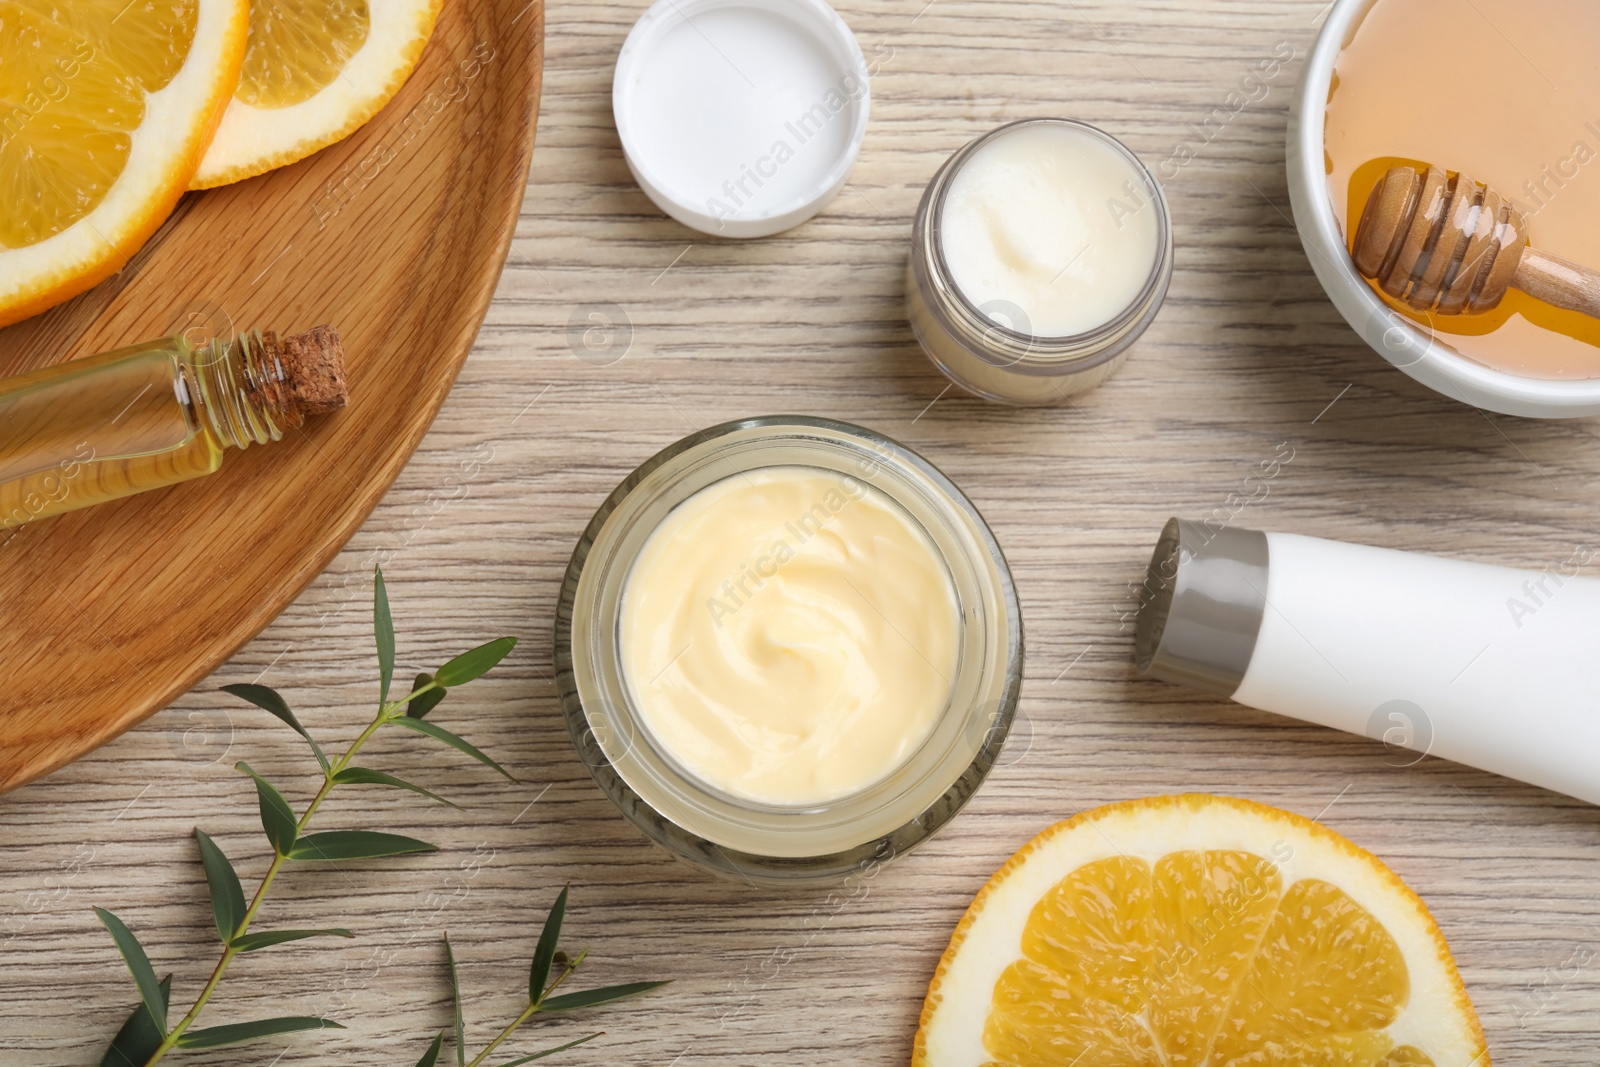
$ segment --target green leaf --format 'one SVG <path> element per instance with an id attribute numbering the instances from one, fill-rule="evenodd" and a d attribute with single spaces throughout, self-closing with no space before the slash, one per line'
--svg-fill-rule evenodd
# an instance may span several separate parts
<path id="1" fill-rule="evenodd" d="M 667 984 L 663 981 L 631 983 L 600 988 L 548 998 L 542 1004 L 540 1010 L 544 1012 L 557 1012 L 581 1009 L 637 995 Z"/>
<path id="2" fill-rule="evenodd" d="M 551 1048 L 501 1064 L 500 1067 L 516 1067 L 573 1048 L 603 1035 L 598 1032 L 559 1046 Z"/>
<path id="3" fill-rule="evenodd" d="M 325 774 L 329 768 L 329 761 L 320 746 L 298 720 L 282 696 L 270 687 L 247 683 L 239 683 L 221 687 L 224 691 L 239 697 L 274 715 L 306 740 Z"/>
<path id="4" fill-rule="evenodd" d="M 294 847 L 298 834 L 297 821 L 287 801 L 278 790 L 258 774 L 246 763 L 242 761 L 236 764 L 236 768 L 251 776 L 257 787 L 261 820 L 266 835 L 278 855 L 287 856 Z"/>
<path id="5" fill-rule="evenodd" d="M 422 1057 L 417 1063 L 415 1067 L 435 1067 L 441 1051 L 444 1036 L 441 1031 L 436 1037 Z"/>
<path id="6" fill-rule="evenodd" d="M 334 774 L 334 783 L 339 784 L 373 784 L 386 785 L 411 791 L 459 810 L 459 806 L 428 790 L 383 772 L 361 767 L 348 767 Z"/>
<path id="7" fill-rule="evenodd" d="M 380 692 L 380 703 L 387 703 L 393 677 L 395 658 L 395 635 L 386 590 L 381 568 L 375 568 L 374 593 L 374 627 L 380 670 L 381 687 Z"/>
<path id="8" fill-rule="evenodd" d="M 248 952 L 284 943 L 320 936 L 336 936 L 350 938 L 355 936 L 350 930 L 339 928 L 271 931 L 245 934 L 231 940 L 230 947 L 241 953 Z"/>
<path id="9" fill-rule="evenodd" d="M 314 1017 L 282 1017 L 187 1031 L 177 1039 L 177 1047 L 189 1049 L 212 1048 L 242 1043 L 270 1036 L 327 1028 L 344 1029 L 343 1025 L 330 1019 Z"/>
<path id="10" fill-rule="evenodd" d="M 453 950 L 446 935 L 444 940 L 448 967 L 448 974 L 451 987 L 453 1011 L 453 1026 L 454 1046 L 459 1067 L 465 1067 L 466 1054 L 464 1020 L 461 1003 L 459 977 Z"/>
<path id="11" fill-rule="evenodd" d="M 568 887 L 564 887 L 547 916 L 531 963 L 529 983 L 529 1004 L 538 1003 L 544 992 L 548 982 L 551 968 L 557 949 L 568 897 Z"/>
<path id="12" fill-rule="evenodd" d="M 141 1002 L 132 1012 L 109 1046 L 99 1067 L 143 1067 L 156 1052 L 164 1038 L 164 1028 L 158 1026 L 146 1005 Z M 159 991 L 164 1011 L 170 1001 L 171 975 L 159 982 Z"/>
<path id="13" fill-rule="evenodd" d="M 145 952 L 135 936 L 120 919 L 107 910 L 95 906 L 94 911 L 109 931 L 119 951 L 131 972 L 144 1004 L 151 1018 L 165 1035 L 167 1025 L 166 998 Z"/>
<path id="14" fill-rule="evenodd" d="M 414 718 L 423 718 L 445 698 L 446 690 L 441 685 L 418 696 L 409 701 L 406 714 Z M 426 673 L 418 673 L 411 689 L 415 691 L 433 682 L 433 677 Z"/>
<path id="15" fill-rule="evenodd" d="M 198 842 L 219 937 L 226 944 L 233 936 L 244 917 L 247 909 L 241 885 L 233 866 L 224 853 L 204 831 L 196 827 L 194 832 Z"/>
<path id="16" fill-rule="evenodd" d="M 512 637 L 503 637 L 477 647 L 452 659 L 436 672 L 435 679 L 442 687 L 453 688 L 475 679 L 486 673 L 501 661 L 515 647 L 516 639 Z"/>
<path id="17" fill-rule="evenodd" d="M 426 720 L 407 717 L 401 717 L 394 720 L 394 724 L 436 739 L 492 768 L 511 781 L 517 781 L 501 765 L 462 738 Z"/>
<path id="18" fill-rule="evenodd" d="M 331 831 L 306 835 L 296 843 L 288 858 L 299 861 L 329 861 L 370 859 L 437 850 L 435 845 L 412 838 L 393 834 L 359 830 Z"/>

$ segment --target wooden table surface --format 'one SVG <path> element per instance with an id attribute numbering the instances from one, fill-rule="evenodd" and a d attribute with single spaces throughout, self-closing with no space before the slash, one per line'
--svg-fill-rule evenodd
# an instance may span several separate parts
<path id="1" fill-rule="evenodd" d="M 1435 758 L 1401 768 L 1377 744 L 1130 678 L 1129 594 L 1165 518 L 1222 511 L 1238 523 L 1535 568 L 1554 566 L 1595 541 L 1596 423 L 1522 421 L 1478 412 L 1430 393 L 1381 361 L 1347 328 L 1316 283 L 1289 219 L 1282 158 L 1290 90 L 1319 24 L 1321 0 L 1139 3 L 850 0 L 840 6 L 874 68 L 871 126 L 847 187 L 820 217 L 785 235 L 746 243 L 712 240 L 665 218 L 631 182 L 610 117 L 610 66 L 643 2 L 549 5 L 543 116 L 517 239 L 475 351 L 421 450 L 362 532 L 294 605 L 212 678 L 129 734 L 53 776 L 0 799 L 0 1065 L 92 1065 L 134 1001 L 133 986 L 90 905 L 115 909 L 140 936 L 186 1008 L 214 962 L 214 937 L 191 828 L 200 824 L 234 856 L 249 887 L 265 865 L 252 787 L 231 765 L 245 758 L 304 802 L 315 780 L 299 739 L 217 687 L 255 679 L 278 687 L 336 750 L 366 723 L 376 688 L 369 610 L 374 562 L 388 574 L 404 670 L 432 667 L 465 645 L 505 633 L 523 640 L 505 665 L 434 713 L 509 765 L 515 785 L 413 737 L 378 737 L 369 760 L 451 794 L 462 812 L 373 791 L 336 794 L 320 824 L 410 832 L 443 844 L 439 854 L 286 874 L 262 915 L 268 926 L 350 926 L 359 939 L 285 946 L 238 963 L 205 1017 L 212 1024 L 285 1013 L 328 1013 L 350 1029 L 191 1057 L 205 1064 L 412 1064 L 449 1012 L 440 937 L 447 929 L 460 957 L 473 1047 L 516 1010 L 539 920 L 561 884 L 572 883 L 571 943 L 592 945 L 589 981 L 673 978 L 647 1001 L 537 1026 L 512 1052 L 604 1028 L 604 1038 L 551 1062 L 622 1065 L 906 1063 L 924 986 L 960 912 L 995 867 L 1048 823 L 1113 800 L 1189 789 L 1242 795 L 1317 817 L 1387 860 L 1426 899 L 1451 943 L 1500 1064 L 1589 1065 L 1600 1045 L 1600 810 Z M 885 869 L 842 908 L 820 891 L 777 893 L 714 880 L 669 859 L 617 816 L 572 753 L 556 708 L 550 631 L 558 587 L 573 542 L 604 495 L 645 457 L 688 432 L 737 416 L 807 412 L 857 421 L 902 440 L 948 471 L 985 513 L 1012 560 L 1027 625 L 1028 661 L 1018 727 L 1004 760 L 966 812 L 921 851 Z M 1176 270 L 1165 308 L 1118 377 L 1074 404 L 1014 411 L 958 395 L 920 354 L 903 315 L 901 281 L 912 214 L 924 183 L 952 149 L 1005 120 L 1056 113 L 1102 124 L 1155 165 L 1187 141 L 1196 153 L 1166 186 L 1176 229 Z M 1194 130 L 1263 58 L 1297 57 L 1205 143 Z M 1281 450 L 1294 458 L 1241 509 L 1244 479 Z M 616 331 L 582 335 L 593 313 L 616 317 Z"/>

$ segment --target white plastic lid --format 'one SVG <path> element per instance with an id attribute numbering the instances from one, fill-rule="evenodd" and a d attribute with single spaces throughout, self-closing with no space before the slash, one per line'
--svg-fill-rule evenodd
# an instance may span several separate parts
<path id="1" fill-rule="evenodd" d="M 868 75 L 862 53 L 849 27 L 824 0 L 657 0 L 634 25 L 619 55 L 613 82 L 613 113 L 626 158 L 637 183 L 661 209 L 684 224 L 715 236 L 746 238 L 764 236 L 794 227 L 820 211 L 842 188 L 864 136 L 869 110 Z"/>

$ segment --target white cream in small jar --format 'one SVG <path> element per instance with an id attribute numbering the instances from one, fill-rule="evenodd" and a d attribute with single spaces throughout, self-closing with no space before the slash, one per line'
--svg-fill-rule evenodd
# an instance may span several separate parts
<path id="1" fill-rule="evenodd" d="M 1160 232 L 1157 215 L 1143 189 L 1144 175 L 1126 153 L 1077 126 L 1032 122 L 981 144 L 956 172 L 945 195 L 940 236 L 944 257 L 958 291 L 996 323 L 1043 338 L 1083 334 L 1110 321 L 1135 301 L 1158 259 Z M 1020 309 L 1021 322 L 1007 322 L 1002 305 Z"/>
<path id="2" fill-rule="evenodd" d="M 979 396 L 1014 403 L 1050 403 L 1099 383 L 1111 374 L 1159 308 L 1171 273 L 1171 228 L 1161 190 L 1137 158 L 1120 142 L 1094 127 L 1068 120 L 1046 119 L 1010 123 L 971 143 L 951 158 L 930 184 L 919 209 L 908 276 L 908 314 L 927 355 L 956 382 Z"/>

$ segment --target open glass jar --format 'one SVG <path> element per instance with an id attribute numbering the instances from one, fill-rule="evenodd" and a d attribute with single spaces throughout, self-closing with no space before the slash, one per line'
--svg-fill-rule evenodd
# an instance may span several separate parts
<path id="1" fill-rule="evenodd" d="M 1154 318 L 1166 294 L 1173 263 L 1170 217 L 1160 186 L 1138 158 L 1116 138 L 1086 123 L 1054 118 L 1024 120 L 1004 125 L 974 140 L 952 155 L 927 186 L 916 216 L 906 283 L 908 317 L 926 354 L 954 383 L 983 398 L 1020 405 L 1047 405 L 1100 384 L 1123 363 L 1129 348 Z M 1094 157 L 1082 171 L 1061 167 L 1059 159 L 1040 166 L 1032 176 L 1036 183 L 1057 183 L 1052 191 L 1068 202 L 1068 229 L 1080 247 L 1047 248 L 1048 268 L 1037 259 L 1029 265 L 1044 270 L 1050 287 L 1088 251 L 1122 265 L 1149 266 L 1134 279 L 1131 298 L 1088 320 L 1093 326 L 1061 336 L 1037 331 L 1020 303 L 1006 298 L 1003 284 L 987 298 L 973 299 L 956 281 L 962 272 L 947 246 L 951 194 L 965 167 L 1041 134 L 1076 142 L 1079 155 Z M 1045 244 L 1050 233 L 1029 233 L 1028 208 L 1052 200 L 1027 197 L 1026 160 L 1012 159 L 997 171 L 998 188 L 990 187 L 989 215 L 1022 215 L 988 222 L 1012 230 L 998 236 L 1002 255 L 1016 252 L 1018 243 Z M 1006 181 L 1019 181 L 1015 203 L 1008 201 Z M 1148 237 L 1134 244 L 1130 217 Z"/>
<path id="2" fill-rule="evenodd" d="M 961 491 L 926 460 L 890 439 L 851 424 L 800 416 L 774 416 L 730 422 L 687 437 L 652 457 L 620 484 L 595 514 L 574 552 L 561 592 L 555 631 L 555 654 L 563 712 L 576 749 L 597 782 L 627 819 L 672 854 L 712 871 L 759 885 L 837 881 L 895 858 L 920 844 L 952 817 L 975 792 L 1001 750 L 1015 712 L 1023 662 L 1022 621 L 1008 566 L 989 528 Z M 825 802 L 790 805 L 761 803 L 723 791 L 688 772 L 650 727 L 625 676 L 622 619 L 627 584 L 647 542 L 673 509 L 715 482 L 766 468 L 798 467 L 856 479 L 891 501 L 926 539 L 946 568 L 957 611 L 956 663 L 945 703 L 926 739 L 887 775 L 857 791 Z"/>

